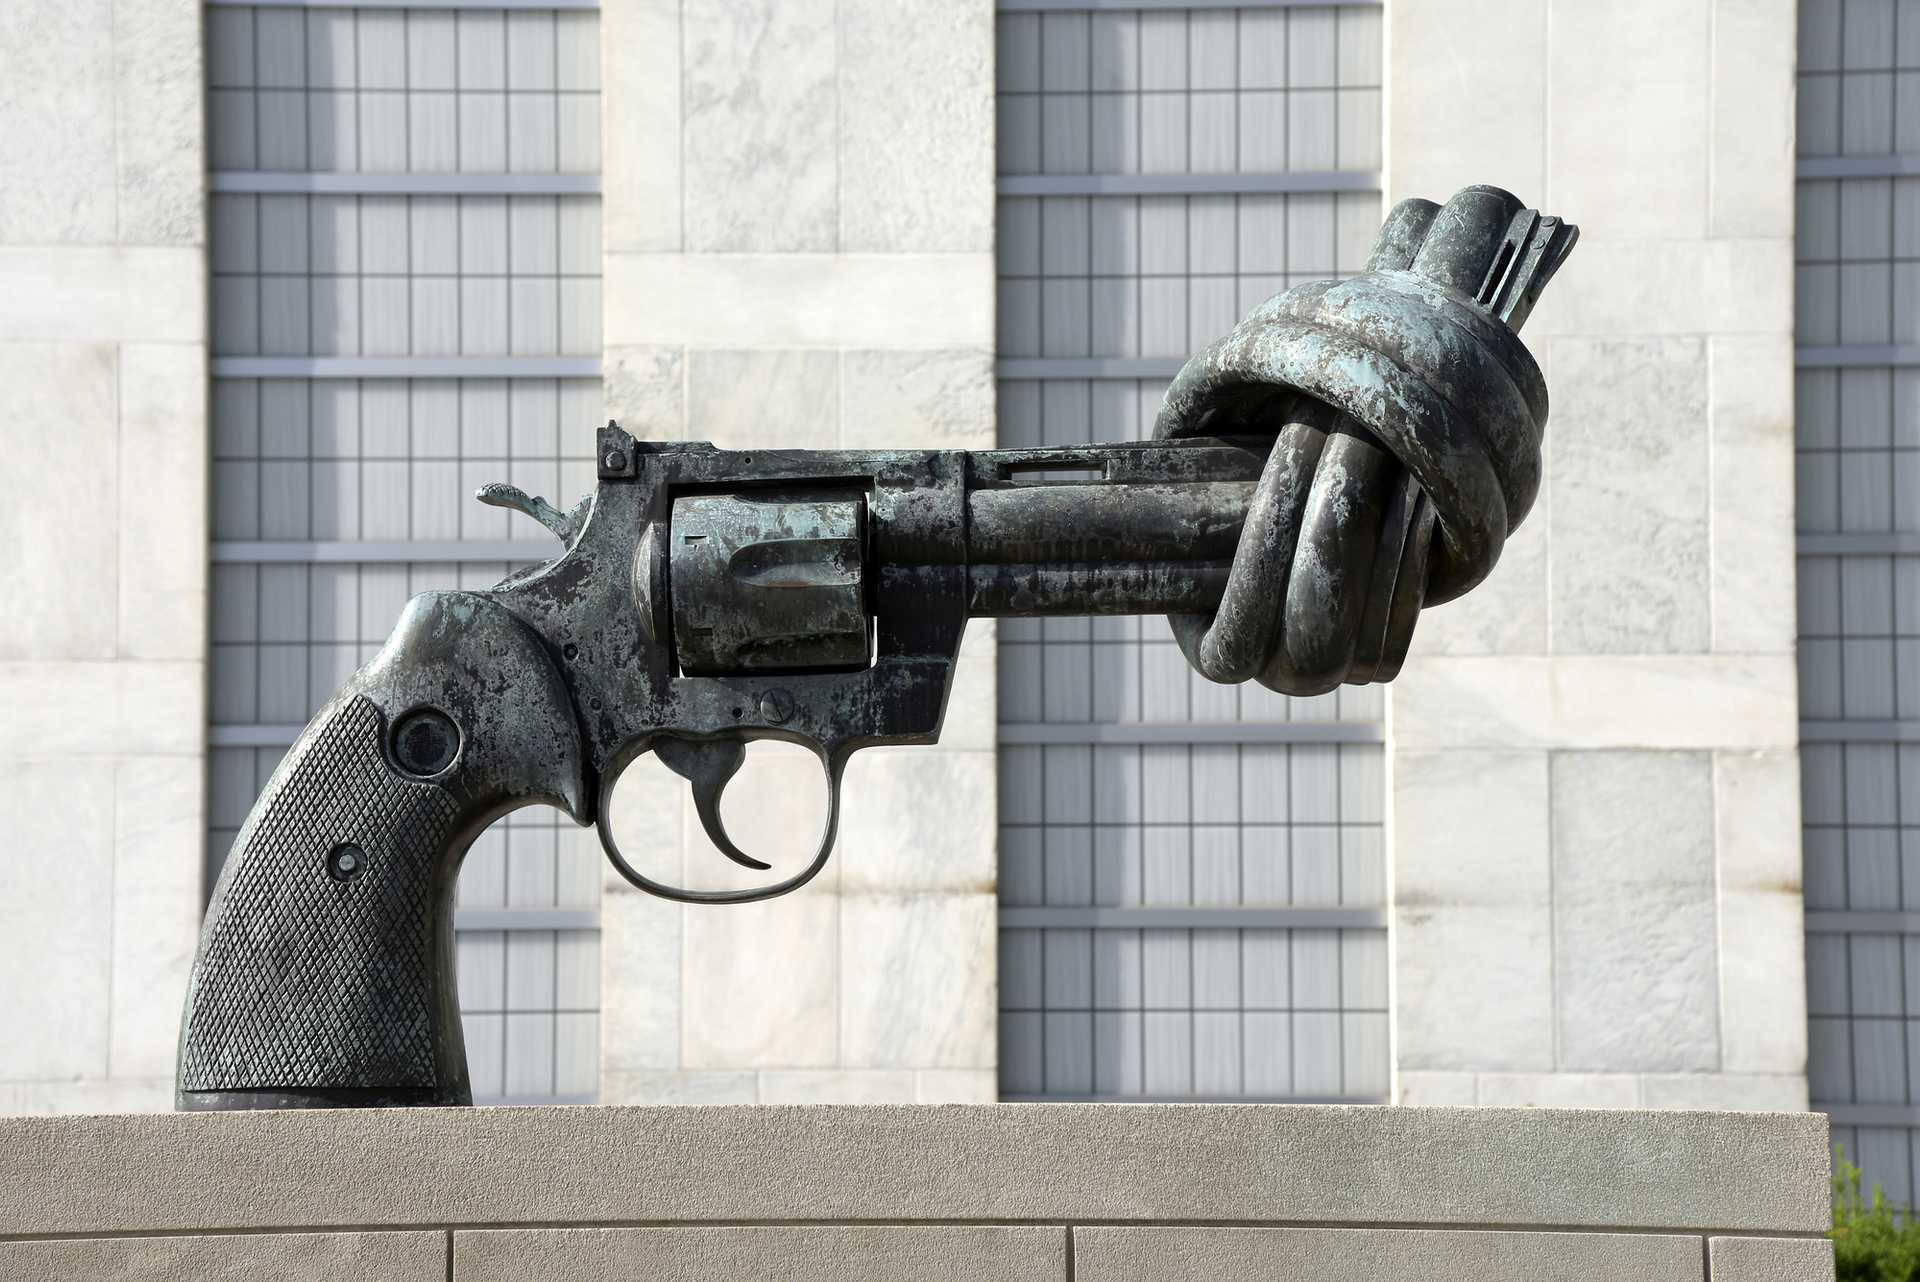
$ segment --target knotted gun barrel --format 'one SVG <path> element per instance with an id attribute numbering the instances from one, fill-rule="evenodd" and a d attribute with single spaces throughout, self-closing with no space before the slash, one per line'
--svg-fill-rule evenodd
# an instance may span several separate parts
<path id="1" fill-rule="evenodd" d="M 1441 207 L 1425 200 L 1405 200 L 1390 213 L 1361 277 L 1298 286 L 1256 308 L 1235 330 L 1188 363 L 1170 389 L 1154 433 L 1161 440 L 1257 431 L 1274 439 L 1218 608 L 1173 617 L 1175 637 L 1194 668 L 1215 681 L 1258 680 L 1285 694 L 1315 694 L 1344 683 L 1392 679 L 1405 657 L 1420 608 L 1453 599 L 1483 580 L 1536 498 L 1548 404 L 1544 378 L 1516 333 L 1577 238 L 1576 227 L 1540 214 L 1495 187 L 1469 187 Z"/>
<path id="2" fill-rule="evenodd" d="M 844 765 L 860 748 L 937 740 L 966 623 L 974 616 L 1166 613 L 1188 658 L 1205 676 L 1306 694 L 1395 674 L 1422 606 L 1455 597 L 1484 578 L 1538 491 L 1545 383 L 1515 334 L 1576 232 L 1492 188 L 1467 188 L 1444 207 L 1409 200 L 1392 211 L 1362 277 L 1302 286 L 1266 302 L 1177 376 L 1150 443 L 1001 451 L 726 451 L 702 442 L 639 442 L 611 423 L 597 437 L 597 489 L 567 513 L 505 485 L 479 496 L 530 515 L 564 542 L 563 552 L 484 591 L 424 592 L 409 602 L 386 645 L 320 709 L 274 773 L 237 836 L 209 905 L 182 1026 L 178 1102 L 183 1109 L 469 1103 L 452 963 L 452 890 L 464 851 L 495 817 L 537 801 L 597 827 L 613 867 L 648 893 L 699 903 L 744 902 L 797 890 L 824 868 L 834 843 Z M 786 878 L 747 888 L 690 889 L 656 880 L 627 861 L 607 822 L 611 795 L 625 769 L 649 751 L 689 782 L 698 817 L 718 852 L 744 868 L 771 870 L 731 842 L 720 816 L 720 797 L 759 738 L 802 744 L 823 764 L 828 815 L 813 859 Z"/>
<path id="3" fill-rule="evenodd" d="M 1577 229 L 1493 187 L 1471 187 L 1444 205 L 1409 199 L 1393 209 L 1359 278 L 1301 285 L 1260 305 L 1228 335 L 1188 363 L 1171 386 L 1154 432 L 1160 442 L 1235 442 L 1264 456 L 1252 484 L 1216 453 L 1142 458 L 1115 472 L 1124 455 L 1094 447 L 1079 460 L 1105 469 L 1098 483 L 975 489 L 968 499 L 978 613 L 1167 613 L 1187 660 L 1214 682 L 1257 680 L 1282 693 L 1311 696 L 1347 683 L 1389 680 L 1400 670 L 1421 608 L 1456 598 L 1484 579 L 1537 495 L 1547 398 L 1543 377 L 1516 333 L 1577 237 Z M 1108 482 L 1144 473 L 1145 483 L 1116 489 Z M 1063 460 L 1045 451 L 1021 461 L 1033 466 Z"/>

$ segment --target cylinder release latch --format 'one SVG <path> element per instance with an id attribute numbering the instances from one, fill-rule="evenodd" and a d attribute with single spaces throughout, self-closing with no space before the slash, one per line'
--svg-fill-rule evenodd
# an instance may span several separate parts
<path id="1" fill-rule="evenodd" d="M 743 493 L 683 496 L 674 501 L 668 539 L 674 646 L 680 670 L 689 675 L 863 668 L 870 662 L 872 628 L 864 582 L 865 508 L 863 496 L 841 492 L 809 495 Z"/>

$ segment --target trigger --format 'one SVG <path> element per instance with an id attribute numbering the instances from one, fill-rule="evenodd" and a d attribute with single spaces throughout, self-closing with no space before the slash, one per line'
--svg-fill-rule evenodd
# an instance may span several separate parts
<path id="1" fill-rule="evenodd" d="M 737 740 L 699 741 L 664 736 L 654 744 L 654 751 L 661 761 L 690 783 L 698 816 L 708 838 L 723 855 L 742 866 L 759 871 L 767 871 L 771 866 L 744 853 L 730 840 L 719 813 L 719 804 L 727 784 L 745 761 L 745 744 Z"/>

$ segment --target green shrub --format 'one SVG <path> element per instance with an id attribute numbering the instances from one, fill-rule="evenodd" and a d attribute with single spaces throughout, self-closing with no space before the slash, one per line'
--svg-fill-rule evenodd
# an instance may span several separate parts
<path id="1" fill-rule="evenodd" d="M 1881 1189 L 1874 1185 L 1870 1199 L 1861 1195 L 1862 1172 L 1847 1160 L 1843 1150 L 1836 1147 L 1833 1183 L 1833 1228 L 1829 1234 L 1835 1244 L 1836 1282 L 1920 1282 L 1920 1222 L 1909 1216 L 1899 1216 L 1885 1202 Z"/>

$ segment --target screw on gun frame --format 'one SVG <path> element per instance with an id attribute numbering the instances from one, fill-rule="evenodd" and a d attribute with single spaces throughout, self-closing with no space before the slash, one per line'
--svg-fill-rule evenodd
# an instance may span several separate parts
<path id="1" fill-rule="evenodd" d="M 405 774 L 424 779 L 439 775 L 451 765 L 458 754 L 461 738 L 459 727 L 447 714 L 435 707 L 423 707 L 406 712 L 396 721 L 389 738 L 389 749 L 394 762 Z"/>
<path id="2" fill-rule="evenodd" d="M 333 880 L 343 882 L 354 880 L 365 870 L 367 860 L 362 847 L 352 843 L 343 843 L 334 847 L 328 854 L 326 861 L 326 871 Z"/>

